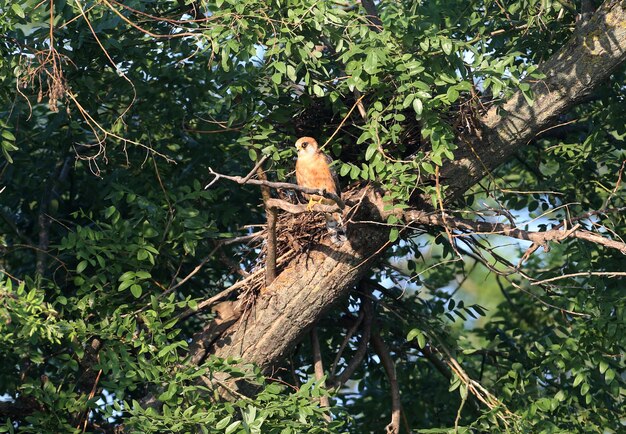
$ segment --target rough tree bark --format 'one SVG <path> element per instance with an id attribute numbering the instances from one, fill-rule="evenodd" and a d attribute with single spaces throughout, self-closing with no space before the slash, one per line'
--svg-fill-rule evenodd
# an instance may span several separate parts
<path id="1" fill-rule="evenodd" d="M 521 93 L 517 93 L 501 106 L 492 108 L 480 121 L 482 128 L 475 136 L 460 142 L 453 162 L 445 162 L 441 172 L 443 180 L 448 187 L 447 202 L 459 198 L 464 192 L 497 166 L 505 162 L 518 150 L 555 122 L 599 85 L 610 78 L 611 73 L 626 59 L 626 1 L 611 0 L 604 3 L 589 22 L 538 69 L 547 77 L 532 86 L 535 97 L 533 106 L 528 105 Z M 383 203 L 380 195 L 371 189 L 360 192 L 364 199 L 348 230 L 349 241 L 338 249 L 328 243 L 315 246 L 311 251 L 295 258 L 258 299 L 253 312 L 231 325 L 210 349 L 200 344 L 203 352 L 209 351 L 220 357 L 236 356 L 257 364 L 267 370 L 283 360 L 285 356 L 331 306 L 343 298 L 369 270 L 382 253 L 389 235 L 383 226 L 359 224 L 358 220 L 384 221 Z"/>
<path id="2" fill-rule="evenodd" d="M 546 78 L 531 84 L 535 102 L 531 107 L 519 91 L 501 106 L 495 106 L 480 120 L 483 134 L 468 139 L 471 146 L 466 143 L 460 143 L 460 147 L 455 153 L 455 160 L 442 166 L 441 177 L 448 180 L 448 199 L 457 198 L 492 170 L 509 159 L 516 151 L 525 146 L 539 134 L 557 123 L 559 116 L 566 113 L 602 83 L 609 79 L 614 70 L 626 60 L 626 1 L 608 0 L 600 7 L 588 23 L 578 30 L 562 48 L 539 67 L 538 72 L 543 73 Z"/>

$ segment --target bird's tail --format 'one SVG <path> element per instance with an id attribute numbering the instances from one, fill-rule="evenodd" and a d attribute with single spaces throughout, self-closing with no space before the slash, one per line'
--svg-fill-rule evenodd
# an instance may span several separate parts
<path id="1" fill-rule="evenodd" d="M 331 241 L 335 244 L 340 245 L 347 240 L 344 224 L 340 213 L 325 213 L 326 222 L 326 226 L 331 238 Z"/>

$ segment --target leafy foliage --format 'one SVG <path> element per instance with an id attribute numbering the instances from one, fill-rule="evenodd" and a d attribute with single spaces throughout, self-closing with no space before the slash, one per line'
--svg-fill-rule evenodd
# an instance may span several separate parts
<path id="1" fill-rule="evenodd" d="M 260 194 L 252 187 L 219 183 L 206 190 L 208 166 L 227 174 L 246 174 L 263 155 L 270 158 L 269 178 L 291 181 L 294 136 L 313 135 L 334 158 L 344 184 L 371 183 L 385 190 L 390 207 L 422 206 L 415 198 L 423 192 L 435 202 L 446 192 L 432 181 L 484 110 L 520 90 L 532 105 L 529 81 L 543 78 L 535 71 L 574 31 L 581 2 L 525 0 L 504 2 L 447 0 L 378 2 L 379 23 L 358 3 L 293 0 L 149 1 L 0 1 L 0 144 L 3 156 L 0 165 L 0 269 L 0 413 L 7 418 L 0 432 L 112 432 L 121 425 L 129 432 L 222 432 L 227 433 L 382 432 L 390 419 L 389 383 L 379 355 L 370 350 L 347 384 L 329 391 L 313 375 L 311 347 L 302 343 L 291 356 L 291 368 L 267 376 L 242 361 L 210 357 L 195 365 L 187 356 L 192 336 L 214 316 L 203 312 L 189 317 L 185 314 L 262 264 L 255 247 L 222 241 L 249 234 L 265 221 Z M 383 337 L 394 360 L 404 414 L 404 432 L 618 432 L 623 428 L 626 310 L 623 279 L 613 273 L 625 270 L 623 254 L 579 240 L 567 240 L 515 267 L 529 243 L 510 244 L 502 237 L 449 238 L 444 230 L 430 228 L 427 233 L 410 233 L 396 216 L 389 219 L 391 247 L 359 288 L 319 325 L 325 369 L 343 370 L 358 350 L 364 331 L 348 336 L 342 321 L 355 318 L 367 299 L 374 300 L 373 332 Z M 609 82 L 467 194 L 455 207 L 465 214 L 507 214 L 519 223 L 545 229 L 566 221 L 618 240 L 626 231 L 623 186 L 626 129 L 625 74 L 623 66 Z M 248 396 L 227 389 L 224 375 L 245 380 L 255 389 Z M 320 397 L 331 396 L 331 410 L 320 408 Z M 144 402 L 152 394 L 162 405 Z"/>

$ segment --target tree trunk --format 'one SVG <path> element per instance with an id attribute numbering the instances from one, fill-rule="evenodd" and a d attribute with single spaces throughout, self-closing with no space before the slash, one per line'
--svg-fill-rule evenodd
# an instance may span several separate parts
<path id="1" fill-rule="evenodd" d="M 558 122 L 559 116 L 563 115 L 610 77 L 614 70 L 626 60 L 626 1 L 610 0 L 604 3 L 586 25 L 577 31 L 563 47 L 537 69 L 546 77 L 530 85 L 535 99 L 532 106 L 527 103 L 522 93 L 518 92 L 502 105 L 492 107 L 480 121 L 482 128 L 482 137 L 468 137 L 472 146 L 462 143 L 455 153 L 455 160 L 444 164 L 441 174 L 448 184 L 448 199 L 458 198 L 490 171 L 507 161 L 516 151 L 525 146 L 538 135 Z"/>
<path id="2" fill-rule="evenodd" d="M 447 201 L 458 198 L 490 171 L 506 161 L 519 149 L 528 143 L 607 79 L 626 58 L 626 2 L 613 0 L 604 3 L 585 27 L 575 34 L 564 46 L 538 69 L 547 77 L 532 85 L 535 103 L 530 107 L 521 93 L 516 93 L 503 106 L 493 108 L 480 120 L 483 131 L 460 143 L 453 162 L 445 162 L 441 170 L 442 180 L 448 186 Z M 229 327 L 208 350 L 220 357 L 241 357 L 248 362 L 254 362 L 266 370 L 283 360 L 285 356 L 330 307 L 342 299 L 370 269 L 383 252 L 388 239 L 388 232 L 384 226 L 353 223 L 348 226 L 348 241 L 338 249 L 328 242 L 314 246 L 312 250 L 295 258 L 257 300 L 253 310 Z M 382 198 L 371 189 L 360 192 L 366 196 L 352 221 L 366 220 L 385 221 Z"/>

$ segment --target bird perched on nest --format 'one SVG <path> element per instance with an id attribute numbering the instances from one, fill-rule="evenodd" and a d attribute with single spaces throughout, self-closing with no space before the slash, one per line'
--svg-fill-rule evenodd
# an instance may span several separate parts
<path id="1" fill-rule="evenodd" d="M 297 140 L 295 145 L 297 149 L 298 155 L 296 166 L 296 177 L 298 185 L 309 188 L 322 189 L 335 194 L 340 197 L 341 193 L 338 178 L 336 172 L 329 166 L 332 162 L 332 158 L 319 150 L 317 141 L 310 137 L 302 137 Z M 325 213 L 326 225 L 331 237 L 332 242 L 336 244 L 342 244 L 346 239 L 344 225 L 341 217 L 341 213 Z M 305 198 L 309 199 L 309 211 L 315 203 L 330 205 L 334 204 L 334 200 L 317 195 L 304 194 Z"/>

